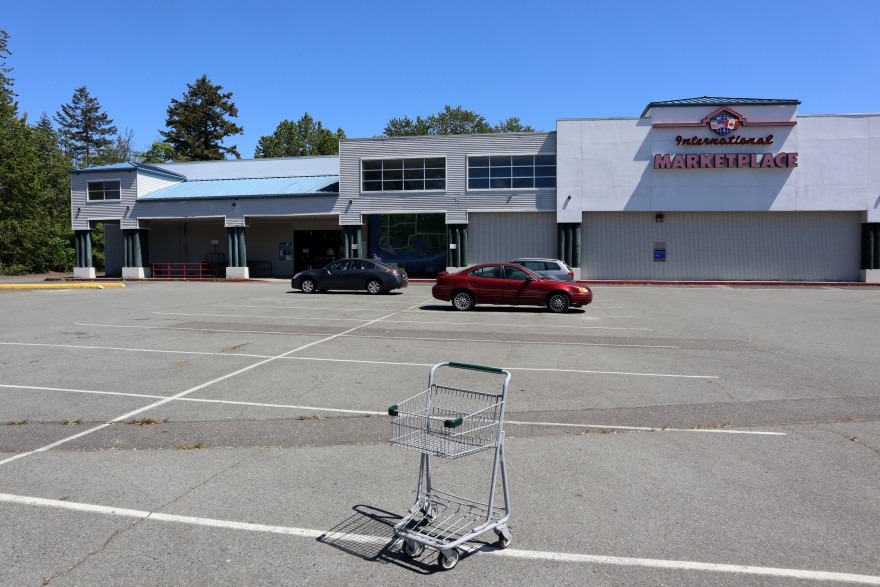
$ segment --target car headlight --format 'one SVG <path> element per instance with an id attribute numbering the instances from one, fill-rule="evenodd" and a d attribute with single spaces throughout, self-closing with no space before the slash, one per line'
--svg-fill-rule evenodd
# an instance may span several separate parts
<path id="1" fill-rule="evenodd" d="M 577 288 L 579 293 L 585 293 L 588 291 L 587 288 L 581 287 L 579 287 Z"/>

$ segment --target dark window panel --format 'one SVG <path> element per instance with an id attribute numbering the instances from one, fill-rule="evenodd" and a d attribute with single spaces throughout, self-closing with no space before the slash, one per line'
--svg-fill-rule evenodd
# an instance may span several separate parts
<path id="1" fill-rule="evenodd" d="M 387 181 L 390 180 L 398 180 L 403 178 L 403 173 L 402 169 L 390 169 L 390 170 L 386 168 L 383 172 L 383 180 Z"/>
<path id="2" fill-rule="evenodd" d="M 534 177 L 534 167 L 512 167 L 512 177 Z"/>
<path id="3" fill-rule="evenodd" d="M 489 189 L 489 179 L 475 179 L 471 178 L 468 185 L 469 189 Z"/>
<path id="4" fill-rule="evenodd" d="M 513 178 L 512 188 L 533 188 L 533 178 L 529 177 L 527 178 Z"/>
<path id="5" fill-rule="evenodd" d="M 496 179 L 494 178 L 490 180 L 490 184 L 491 188 L 496 189 L 511 188 L 511 180 L 508 178 L 500 178 Z"/>
<path id="6" fill-rule="evenodd" d="M 511 175 L 511 168 L 505 167 L 497 168 L 493 167 L 490 171 L 490 175 L 493 179 L 496 178 L 509 178 Z"/>
<path id="7" fill-rule="evenodd" d="M 383 181 L 383 191 L 401 191 L 403 188 L 403 181 Z"/>
<path id="8" fill-rule="evenodd" d="M 489 167 L 489 157 L 468 157 L 468 163 L 469 167 Z"/>
<path id="9" fill-rule="evenodd" d="M 425 180 L 425 189 L 438 189 L 440 190 L 445 189 L 445 179 L 436 179 L 434 180 Z"/>
<path id="10" fill-rule="evenodd" d="M 363 191 L 382 191 L 382 181 L 364 181 L 363 184 Z"/>
<path id="11" fill-rule="evenodd" d="M 445 179 L 445 169 L 425 169 L 425 179 Z"/>
<path id="12" fill-rule="evenodd" d="M 425 159 L 406 159 L 403 161 L 404 169 L 420 169 L 424 168 L 425 164 Z"/>
<path id="13" fill-rule="evenodd" d="M 535 176 L 540 177 L 556 177 L 556 166 L 536 166 L 535 171 Z"/>
<path id="14" fill-rule="evenodd" d="M 382 172 L 377 170 L 375 171 L 363 171 L 363 181 L 372 181 L 381 180 L 382 176 Z"/>
<path id="15" fill-rule="evenodd" d="M 552 178 L 549 177 L 545 178 L 535 178 L 535 188 L 549 188 L 556 187 L 556 178 L 554 177 Z"/>
<path id="16" fill-rule="evenodd" d="M 492 156 L 488 159 L 490 159 L 490 164 L 492 167 L 501 166 L 511 166 L 511 156 Z"/>
<path id="17" fill-rule="evenodd" d="M 446 165 L 446 162 L 444 158 L 430 158 L 424 160 L 424 164 L 426 168 L 440 168 L 445 169 Z"/>
<path id="18" fill-rule="evenodd" d="M 389 159 L 387 160 L 383 160 L 383 169 L 387 170 L 390 169 L 398 169 L 403 170 L 403 159 Z"/>
<path id="19" fill-rule="evenodd" d="M 367 170 L 382 170 L 382 160 L 366 160 L 362 162 L 362 169 L 366 171 Z"/>
<path id="20" fill-rule="evenodd" d="M 556 165 L 556 155 L 539 155 L 535 157 L 535 165 Z"/>
<path id="21" fill-rule="evenodd" d="M 489 177 L 490 168 L 486 167 L 484 168 L 469 168 L 469 176 L 472 178 L 478 178 Z"/>
<path id="22" fill-rule="evenodd" d="M 403 189 L 410 191 L 420 191 L 426 189 L 424 188 L 425 182 L 422 180 L 408 180 L 403 182 Z"/>
<path id="23" fill-rule="evenodd" d="M 512 156 L 512 165 L 517 166 L 532 166 L 534 163 L 534 156 Z"/>
<path id="24" fill-rule="evenodd" d="M 424 179 L 425 171 L 421 168 L 417 169 L 406 169 L 404 172 L 403 178 L 407 180 L 417 180 Z"/>

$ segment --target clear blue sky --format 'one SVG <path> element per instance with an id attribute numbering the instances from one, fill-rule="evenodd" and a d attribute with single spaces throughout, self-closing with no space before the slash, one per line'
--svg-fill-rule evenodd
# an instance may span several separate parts
<path id="1" fill-rule="evenodd" d="M 478 0 L 309 2 L 292 0 L 216 1 L 0 0 L 0 28 L 10 34 L 11 66 L 20 108 L 34 123 L 43 110 L 52 115 L 84 84 L 120 129 L 133 129 L 136 150 L 146 149 L 165 127 L 166 107 L 202 74 L 232 93 L 245 134 L 225 140 L 250 159 L 260 136 L 270 134 L 283 119 L 299 119 L 306 111 L 333 131 L 340 126 L 350 138 L 378 136 L 391 117 L 429 115 L 449 104 L 477 111 L 493 124 L 514 115 L 539 130 L 554 130 L 557 117 L 637 117 L 648 102 L 700 96 L 800 99 L 799 113 L 880 112 L 880 0 L 726 2 L 530 1 L 482 2 Z"/>

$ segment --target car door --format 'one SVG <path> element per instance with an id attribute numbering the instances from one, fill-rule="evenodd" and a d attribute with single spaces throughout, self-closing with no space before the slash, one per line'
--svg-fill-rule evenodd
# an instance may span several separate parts
<path id="1" fill-rule="evenodd" d="M 372 262 L 360 259 L 352 260 L 349 268 L 346 273 L 345 282 L 346 289 L 365 289 L 368 274 L 371 273 L 375 266 Z"/>
<path id="2" fill-rule="evenodd" d="M 469 286 L 476 297 L 478 303 L 503 303 L 504 293 L 503 265 L 487 265 L 476 268 L 469 273 L 468 280 Z"/>
<path id="3" fill-rule="evenodd" d="M 318 289 L 348 289 L 346 282 L 348 275 L 351 260 L 341 260 L 330 264 L 325 267 L 321 274 L 318 285 Z"/>
<path id="4" fill-rule="evenodd" d="M 504 277 L 504 303 L 514 305 L 542 305 L 542 294 L 532 277 L 524 270 L 511 265 L 504 266 L 505 273 Z"/>

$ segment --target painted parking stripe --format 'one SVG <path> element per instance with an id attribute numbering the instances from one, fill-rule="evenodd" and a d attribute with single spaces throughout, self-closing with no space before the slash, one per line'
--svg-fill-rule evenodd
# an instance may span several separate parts
<path id="1" fill-rule="evenodd" d="M 771 567 L 657 559 L 511 549 L 499 549 L 480 548 L 480 554 L 518 559 L 533 560 L 561 563 L 577 563 L 626 567 L 637 567 L 684 571 L 724 573 L 739 575 L 764 576 L 813 581 L 832 581 L 870 585 L 880 585 L 880 576 L 850 573 Z M 124 508 L 0 493 L 0 502 L 33 507 L 42 507 L 143 520 L 208 527 L 240 531 L 277 534 L 316 540 L 335 533 L 313 529 L 251 523 L 200 517 L 169 514 Z M 345 533 L 339 536 L 347 541 L 368 544 L 386 545 L 390 541 L 387 537 Z"/>
<path id="2" fill-rule="evenodd" d="M 556 427 L 655 432 L 700 432 L 768 436 L 787 436 L 782 432 L 777 432 L 715 428 L 669 428 L 664 426 L 650 427 L 638 426 L 527 421 L 506 420 L 504 424 L 530 426 Z M 255 407 L 303 410 L 362 415 L 386 416 L 388 412 L 294 405 L 251 402 L 231 400 L 223 400 L 202 398 L 180 397 L 171 399 L 173 401 Z M 0 388 L 87 394 L 154 399 L 165 399 L 169 396 L 120 392 L 18 385 L 0 384 Z"/>
<path id="3" fill-rule="evenodd" d="M 108 422 L 74 435 L 30 451 L 18 454 L 0 461 L 0 466 L 18 459 L 49 450 L 68 442 L 86 435 L 99 431 L 115 422 L 124 421 L 134 416 L 169 402 L 183 397 L 217 383 L 239 375 L 255 368 L 324 342 L 329 341 L 362 327 L 395 315 L 398 312 L 393 312 L 385 316 L 362 325 L 355 326 L 341 333 L 331 335 L 316 341 L 311 342 L 281 354 L 260 361 L 196 386 L 172 396 L 163 398 L 146 406 L 137 409 L 115 418 Z"/>
<path id="4" fill-rule="evenodd" d="M 263 319 L 275 320 L 284 319 L 298 321 L 305 320 L 369 322 L 371 319 L 307 317 L 296 317 L 286 316 L 218 314 L 202 313 L 162 312 L 150 312 L 155 315 L 172 316 L 188 316 L 224 318 Z M 383 320 L 384 323 L 419 324 L 437 324 L 459 326 L 478 326 L 485 327 L 486 323 L 470 322 L 421 321 Z M 563 325 L 542 325 L 539 327 L 583 329 L 654 331 L 654 329 L 650 328 L 620 327 Z M 529 328 L 534 329 L 535 325 L 508 323 L 493 323 L 492 326 L 505 326 Z"/>
<path id="5" fill-rule="evenodd" d="M 673 345 L 616 344 L 606 343 L 557 342 L 510 340 L 475 339 L 457 338 L 385 336 L 384 336 L 340 334 L 335 336 L 343 338 L 369 338 L 393 340 L 415 340 L 441 342 L 471 342 L 505 344 L 544 345 L 627 348 L 672 349 L 681 348 Z M 279 331 L 261 330 L 218 329 L 166 326 L 122 325 L 87 323 L 74 323 L 75 326 L 140 329 L 172 330 L 206 332 L 252 334 L 282 335 L 286 336 L 321 337 L 331 336 L 329 333 L 303 333 Z"/>

